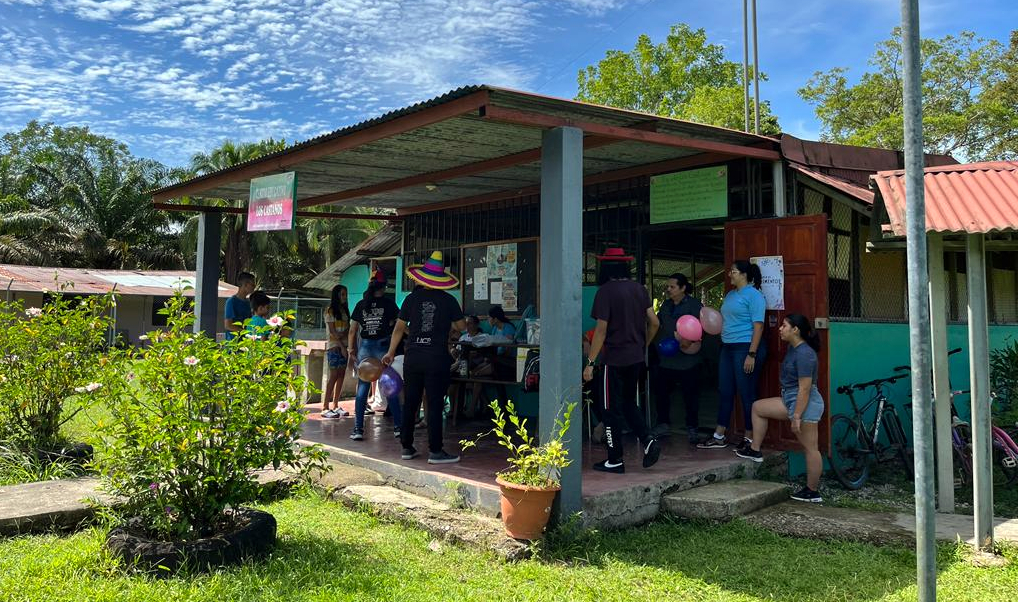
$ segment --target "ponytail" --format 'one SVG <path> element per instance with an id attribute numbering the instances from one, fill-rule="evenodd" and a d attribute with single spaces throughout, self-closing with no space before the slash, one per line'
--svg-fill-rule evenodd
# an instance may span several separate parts
<path id="1" fill-rule="evenodd" d="M 693 289 L 688 279 L 684 274 L 678 273 L 674 273 L 669 276 L 669 279 L 675 279 L 679 287 L 683 289 L 684 293 L 687 295 L 692 295 Z"/>
<path id="2" fill-rule="evenodd" d="M 762 284 L 762 274 L 759 266 L 747 260 L 740 259 L 733 262 L 734 267 L 740 272 L 747 275 L 747 279 L 755 288 L 760 289 Z"/>
<path id="3" fill-rule="evenodd" d="M 819 354 L 820 349 L 820 342 L 819 335 L 806 317 L 800 314 L 787 314 L 784 319 L 793 327 L 798 329 L 803 340 Z"/>

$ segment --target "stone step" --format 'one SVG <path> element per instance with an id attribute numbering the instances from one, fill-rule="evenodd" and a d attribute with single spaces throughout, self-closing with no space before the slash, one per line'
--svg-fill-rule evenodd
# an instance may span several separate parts
<path id="1" fill-rule="evenodd" d="M 95 513 L 94 501 L 103 504 L 109 503 L 110 498 L 99 490 L 99 480 L 94 478 L 77 478 L 73 479 L 54 480 L 0 487 L 0 536 L 41 532 L 53 529 L 69 530 L 90 519 Z"/>
<path id="2" fill-rule="evenodd" d="M 784 501 L 789 497 L 788 487 L 783 484 L 763 481 L 738 479 L 721 482 L 664 495 L 661 499 L 661 511 L 681 518 L 727 521 Z"/>

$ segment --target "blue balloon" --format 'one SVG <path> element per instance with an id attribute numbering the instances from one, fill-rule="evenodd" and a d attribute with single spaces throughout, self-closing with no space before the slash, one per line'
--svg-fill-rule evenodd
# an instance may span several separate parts
<path id="1" fill-rule="evenodd" d="M 383 395 L 387 397 L 392 397 L 399 394 L 403 387 L 403 380 L 397 371 L 388 365 L 383 371 L 381 376 L 378 381 L 378 385 Z"/>
<path id="2" fill-rule="evenodd" d="M 675 355 L 680 349 L 679 343 L 674 338 L 670 337 L 662 340 L 658 343 L 658 348 L 659 352 L 662 356 L 669 357 Z"/>

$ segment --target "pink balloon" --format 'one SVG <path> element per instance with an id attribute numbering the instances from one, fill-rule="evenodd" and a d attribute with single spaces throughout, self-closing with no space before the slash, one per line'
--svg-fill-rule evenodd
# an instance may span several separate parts
<path id="1" fill-rule="evenodd" d="M 696 317 L 689 315 L 684 315 L 679 318 L 676 329 L 681 338 L 690 341 L 699 341 L 702 339 L 703 329 L 699 321 Z"/>
<path id="2" fill-rule="evenodd" d="M 721 333 L 723 325 L 723 319 L 721 313 L 712 307 L 704 306 L 701 310 L 700 315 L 700 319 L 703 331 L 709 334 L 716 335 Z"/>
<path id="3" fill-rule="evenodd" d="M 702 345 L 701 341 L 693 341 L 689 343 L 688 347 L 685 348 L 684 349 L 680 343 L 680 351 L 685 354 L 694 355 L 700 352 L 701 346 Z"/>

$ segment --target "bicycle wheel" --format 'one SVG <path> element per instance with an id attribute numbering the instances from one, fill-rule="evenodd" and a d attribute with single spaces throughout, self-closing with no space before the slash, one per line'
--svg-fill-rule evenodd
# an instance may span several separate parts
<path id="1" fill-rule="evenodd" d="M 833 417 L 831 424 L 831 452 L 829 456 L 829 462 L 837 478 L 845 488 L 853 490 L 858 489 L 866 482 L 869 473 L 872 454 L 867 443 L 866 435 L 862 426 L 853 419 L 845 415 L 838 415 Z"/>
<path id="2" fill-rule="evenodd" d="M 955 487 L 962 487 L 972 484 L 971 435 L 967 424 L 958 424 L 953 427 L 954 432 L 952 437 L 953 459 L 953 467 L 955 482 Z"/>
<path id="3" fill-rule="evenodd" d="M 1008 484 L 1013 484 L 1018 478 L 1018 459 L 1011 451 L 1010 447 L 997 433 L 993 433 L 993 460 L 1000 468 Z"/>
<path id="4" fill-rule="evenodd" d="M 895 418 L 886 420 L 888 430 L 887 434 L 890 441 L 897 449 L 896 453 L 903 465 L 906 474 L 910 480 L 914 480 L 914 452 L 912 448 L 908 446 L 907 440 L 899 418 L 895 414 L 891 414 L 887 417 L 893 416 Z M 891 429 L 895 430 L 892 437 Z"/>

